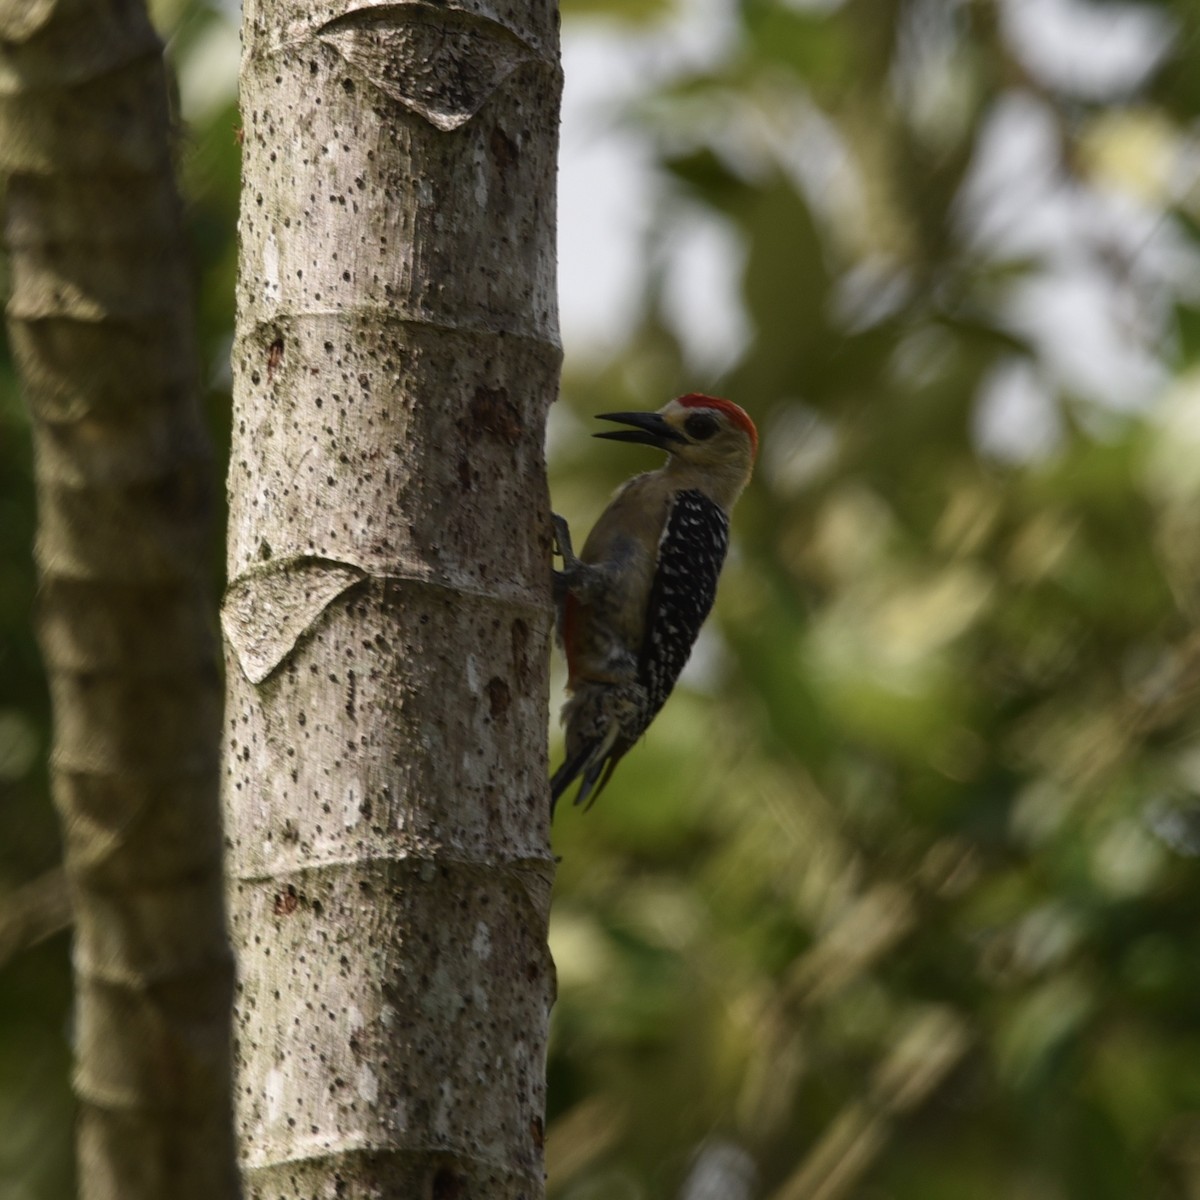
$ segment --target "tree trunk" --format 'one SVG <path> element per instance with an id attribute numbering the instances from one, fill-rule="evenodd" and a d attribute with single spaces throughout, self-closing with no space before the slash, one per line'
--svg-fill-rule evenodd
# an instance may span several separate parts
<path id="1" fill-rule="evenodd" d="M 545 1042 L 554 981 L 545 939 L 553 865 L 547 842 L 546 746 L 549 524 L 541 437 L 560 362 L 555 299 L 554 197 L 560 67 L 553 0 L 481 0 L 462 6 L 249 0 L 244 9 L 242 101 L 245 149 L 229 537 L 227 803 L 234 936 L 240 963 L 237 1010 L 238 1119 L 245 1180 L 253 1196 L 540 1197 Z"/>
<path id="2" fill-rule="evenodd" d="M 50 679 L 55 725 L 51 781 L 65 832 L 67 874 L 75 912 L 76 1017 L 80 1184 L 83 1197 L 223 1197 L 237 1192 L 229 1095 L 229 1018 L 232 966 L 224 932 L 218 794 L 220 691 L 208 558 L 212 465 L 198 412 L 191 300 L 178 202 L 172 179 L 167 92 L 161 47 L 139 0 L 5 0 L 0 6 L 0 162 L 9 174 L 4 227 L 13 273 L 7 323 L 33 420 L 39 513 L 40 637 Z"/>

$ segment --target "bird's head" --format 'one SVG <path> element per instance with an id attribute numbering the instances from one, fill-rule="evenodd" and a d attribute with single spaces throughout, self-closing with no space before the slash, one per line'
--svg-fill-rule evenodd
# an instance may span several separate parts
<path id="1" fill-rule="evenodd" d="M 600 414 L 598 419 L 617 422 L 632 427 L 624 430 L 598 433 L 595 437 L 655 446 L 672 456 L 667 469 L 712 481 L 714 498 L 728 508 L 749 479 L 758 447 L 757 431 L 749 415 L 738 405 L 728 400 L 695 393 L 691 393 L 672 400 L 656 412 L 629 412 Z"/>

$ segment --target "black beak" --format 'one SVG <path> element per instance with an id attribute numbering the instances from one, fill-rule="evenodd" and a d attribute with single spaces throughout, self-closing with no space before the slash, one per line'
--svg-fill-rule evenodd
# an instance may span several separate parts
<path id="1" fill-rule="evenodd" d="M 647 413 L 628 412 L 622 413 L 598 414 L 596 418 L 633 426 L 633 429 L 598 433 L 594 437 L 617 441 L 650 445 L 663 450 L 670 450 L 673 443 L 684 443 L 687 439 L 672 428 L 660 414 L 653 412 Z"/>

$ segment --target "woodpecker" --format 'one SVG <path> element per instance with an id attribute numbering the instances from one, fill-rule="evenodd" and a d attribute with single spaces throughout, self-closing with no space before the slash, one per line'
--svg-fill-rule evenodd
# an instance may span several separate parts
<path id="1" fill-rule="evenodd" d="M 552 812 L 560 796 L 578 777 L 583 779 L 574 803 L 591 807 L 619 761 L 642 735 L 669 696 L 714 601 L 718 578 L 727 551 L 730 511 L 750 478 L 758 444 L 756 427 L 743 409 L 728 400 L 692 393 L 674 399 L 656 412 L 601 413 L 598 418 L 632 427 L 593 435 L 599 438 L 650 445 L 667 452 L 667 461 L 660 469 L 635 476 L 618 489 L 576 558 L 566 521 L 554 515 L 556 549 L 564 568 L 553 573 L 558 635 L 567 660 L 569 698 L 561 713 L 566 729 L 566 759 L 551 779 Z"/>

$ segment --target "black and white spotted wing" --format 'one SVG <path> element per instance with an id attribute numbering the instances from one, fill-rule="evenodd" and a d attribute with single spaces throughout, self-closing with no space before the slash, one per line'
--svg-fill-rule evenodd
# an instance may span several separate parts
<path id="1" fill-rule="evenodd" d="M 659 558 L 648 604 L 646 628 L 639 661 L 639 680 L 646 689 L 649 700 L 644 729 L 666 701 L 688 659 L 696 637 L 714 602 L 718 579 L 728 548 L 729 523 L 726 514 L 699 490 L 679 492 L 668 515 L 659 550 Z"/>

